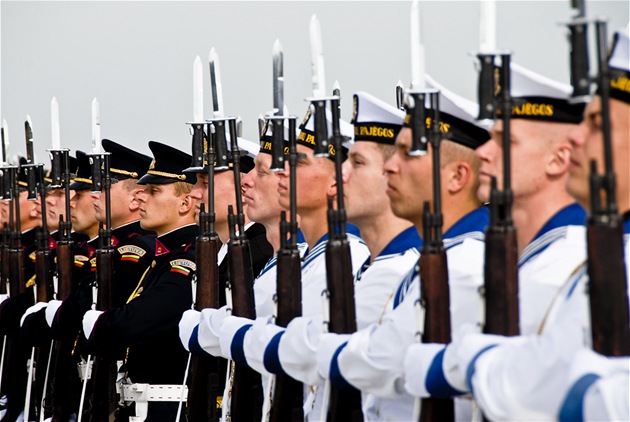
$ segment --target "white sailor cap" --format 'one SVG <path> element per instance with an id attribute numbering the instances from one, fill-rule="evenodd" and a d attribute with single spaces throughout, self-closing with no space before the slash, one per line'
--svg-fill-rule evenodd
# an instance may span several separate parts
<path id="1" fill-rule="evenodd" d="M 395 143 L 396 136 L 402 127 L 405 115 L 403 111 L 383 101 L 364 91 L 359 91 L 354 94 L 353 99 L 353 115 L 351 123 L 354 125 L 354 141 L 368 141 L 392 145 Z"/>
<path id="2" fill-rule="evenodd" d="M 511 83 L 510 92 L 513 102 L 511 118 L 516 119 L 523 119 L 552 122 L 580 124 L 585 105 L 581 103 L 570 103 L 572 87 L 539 74 L 515 63 L 511 63 Z"/>
<path id="3" fill-rule="evenodd" d="M 626 103 L 630 103 L 630 42 L 628 29 L 624 29 L 615 32 L 611 51 L 608 62 L 611 71 L 610 92 L 611 97 Z"/>
<path id="4" fill-rule="evenodd" d="M 470 148 L 475 149 L 482 145 L 490 139 L 487 122 L 481 122 L 476 119 L 478 112 L 478 104 L 458 95 L 441 85 L 429 75 L 425 75 L 425 79 L 428 87 L 439 91 L 440 128 L 443 138 L 460 144 Z M 404 126 L 409 127 L 409 123 L 411 118 L 409 108 L 405 120 Z M 432 118 L 427 116 L 426 121 L 426 128 L 431 128 Z M 431 109 L 430 101 L 427 95 L 425 106 L 429 109 Z"/>
<path id="5" fill-rule="evenodd" d="M 310 103 L 305 116 L 299 127 L 301 129 L 297 139 L 297 144 L 303 145 L 315 150 L 314 116 Z M 340 134 L 347 139 L 342 144 L 342 158 L 347 157 L 347 151 L 353 143 L 354 135 L 352 125 L 340 118 Z M 332 113 L 329 108 L 326 108 L 327 130 L 330 135 L 332 132 Z M 336 152 L 331 144 L 329 147 L 329 158 L 333 160 Z"/>

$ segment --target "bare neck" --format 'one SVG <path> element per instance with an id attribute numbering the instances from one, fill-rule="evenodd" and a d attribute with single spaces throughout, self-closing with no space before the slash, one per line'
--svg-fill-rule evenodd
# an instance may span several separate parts
<path id="1" fill-rule="evenodd" d="M 360 229 L 361 237 L 365 242 L 371 252 L 370 259 L 372 261 L 387 247 L 390 242 L 402 232 L 412 226 L 412 222 L 396 217 L 390 212 L 368 221 L 352 221 Z"/>
<path id="2" fill-rule="evenodd" d="M 323 237 L 327 232 L 327 208 L 324 208 L 306 213 L 300 213 L 300 228 L 308 245 L 309 249 L 311 249 L 316 245 L 317 241 Z"/>
<path id="3" fill-rule="evenodd" d="M 546 189 L 525 198 L 516 198 L 513 207 L 513 220 L 517 230 L 517 249 L 519 255 L 548 221 L 558 212 L 575 201 L 566 191 L 563 186 L 558 185 L 558 189 Z"/>

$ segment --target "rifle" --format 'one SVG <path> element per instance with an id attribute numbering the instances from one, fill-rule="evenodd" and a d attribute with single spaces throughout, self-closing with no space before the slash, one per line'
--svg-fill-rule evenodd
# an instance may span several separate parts
<path id="1" fill-rule="evenodd" d="M 191 166 L 202 171 L 207 164 L 208 184 L 208 213 L 205 209 L 205 204 L 201 204 L 199 218 L 200 234 L 197 238 L 196 243 L 197 263 L 195 308 L 200 311 L 205 308 L 219 308 L 219 276 L 217 256 L 220 245 L 220 241 L 215 229 L 214 194 L 214 163 L 215 157 L 214 148 L 211 141 L 204 135 L 204 123 L 193 123 L 193 160 Z M 216 403 L 220 385 L 219 368 L 219 359 L 214 357 L 193 355 L 192 358 L 188 399 L 188 419 L 193 422 L 202 421 L 218 421 L 218 415 Z"/>
<path id="2" fill-rule="evenodd" d="M 512 218 L 512 204 L 513 196 L 511 187 L 510 134 L 510 118 L 512 103 L 510 92 L 510 54 L 502 54 L 501 79 L 501 116 L 503 124 L 503 136 L 502 140 L 503 158 L 503 185 L 502 190 L 498 190 L 496 178 L 492 178 L 490 198 L 490 223 L 486 232 L 485 275 L 485 315 L 484 333 L 508 336 L 518 335 L 519 331 L 518 277 L 516 231 Z"/>
<path id="3" fill-rule="evenodd" d="M 240 151 L 237 143 L 236 118 L 228 118 L 228 123 L 230 132 L 231 154 L 234 175 L 236 200 L 236 215 L 231 204 L 228 209 L 228 217 L 230 236 L 228 247 L 228 265 L 230 277 L 229 283 L 232 296 L 232 311 L 233 315 L 252 319 L 256 318 L 253 288 L 254 279 L 249 241 L 245 234 L 244 214 L 240 186 Z M 259 420 L 261 416 L 262 395 L 260 375 L 247 366 L 234 365 L 231 406 L 231 417 L 235 420 Z M 225 129 L 224 125 L 220 124 L 217 128 L 217 144 L 222 140 L 221 134 Z"/>
<path id="4" fill-rule="evenodd" d="M 334 151 L 335 167 L 337 186 L 337 209 L 333 209 L 333 201 L 329 198 L 328 207 L 328 239 L 325 252 L 327 276 L 327 287 L 330 313 L 329 318 L 329 331 L 335 333 L 351 333 L 356 331 L 356 320 L 354 298 L 354 279 L 352 269 L 351 253 L 346 233 L 346 214 L 344 202 L 342 171 L 342 143 L 344 138 L 341 134 L 339 125 L 340 115 L 340 96 L 334 96 L 327 99 L 316 99 L 312 103 L 315 108 L 315 114 L 316 144 L 322 144 L 327 137 L 325 110 L 326 101 L 330 100 L 332 116 L 332 136 L 328 139 L 329 147 L 325 148 L 326 153 Z M 361 392 L 355 389 L 343 390 L 331 385 L 330 390 L 330 405 L 327 415 L 327 420 L 336 421 L 354 421 L 363 420 L 363 415 L 361 409 Z M 321 145 L 318 150 L 323 152 L 325 146 Z"/>
<path id="5" fill-rule="evenodd" d="M 52 181 L 51 188 L 63 187 L 65 199 L 65 216 L 59 216 L 59 239 L 56 250 L 57 268 L 57 289 L 55 293 L 57 300 L 62 300 L 68 297 L 72 289 L 72 274 L 74 258 L 74 242 L 71 236 L 72 226 L 70 211 L 70 187 L 69 150 L 63 149 L 59 150 L 51 150 L 52 159 L 51 176 Z M 55 342 L 55 360 L 53 374 L 53 383 L 55 387 L 53 421 L 65 421 L 69 419 L 71 412 L 71 406 L 69 394 L 71 387 L 71 382 L 69 376 L 70 371 L 74 370 L 72 361 L 70 358 L 75 339 L 62 339 Z"/>
<path id="6" fill-rule="evenodd" d="M 427 343 L 449 343 L 451 339 L 450 309 L 447 258 L 442 237 L 443 218 L 441 208 L 440 142 L 441 138 L 440 129 L 439 92 L 435 91 L 410 92 L 410 101 L 413 144 L 411 151 L 415 151 L 417 155 L 426 154 L 428 145 L 424 141 L 427 137 L 425 99 L 428 95 L 432 111 L 430 139 L 432 150 L 433 204 L 433 213 L 428 201 L 424 201 L 423 222 L 423 233 L 424 243 L 419 261 L 420 281 L 420 296 L 416 306 L 420 306 L 423 317 L 418 326 L 421 336 L 418 340 Z M 421 400 L 419 421 L 454 421 L 454 407 L 452 399 L 442 399 L 429 398 Z"/>
<path id="7" fill-rule="evenodd" d="M 597 43 L 597 56 L 599 68 L 598 82 L 599 94 L 601 98 L 601 109 L 605 171 L 604 175 L 599 175 L 595 160 L 591 161 L 590 187 L 591 197 L 591 211 L 587 224 L 587 238 L 589 290 L 592 341 L 594 351 L 607 356 L 630 356 L 630 342 L 629 315 L 623 237 L 623 227 L 616 203 L 616 181 L 613 169 L 610 117 L 610 75 L 606 55 L 606 22 L 599 19 L 596 23 Z M 606 203 L 602 204 L 601 193 L 605 195 Z"/>
<path id="8" fill-rule="evenodd" d="M 518 268 L 517 261 L 518 257 L 517 252 L 516 229 L 512 220 L 512 204 L 513 196 L 511 188 L 510 135 L 510 118 L 512 103 L 510 92 L 510 54 L 501 54 L 502 59 L 500 84 L 501 96 L 501 116 L 503 124 L 502 142 L 503 156 L 503 185 L 502 190 L 498 189 L 495 176 L 491 180 L 490 203 L 490 222 L 485 235 L 486 247 L 485 251 L 484 280 L 485 310 L 483 332 L 489 334 L 496 334 L 506 336 L 514 336 L 519 334 Z"/>
<path id="9" fill-rule="evenodd" d="M 279 326 L 286 327 L 293 318 L 301 316 L 301 261 L 297 243 L 296 172 L 298 156 L 295 137 L 296 117 L 288 117 L 289 139 L 289 152 L 288 156 L 290 171 L 290 208 L 289 221 L 286 220 L 286 212 L 281 212 L 280 225 L 280 248 L 277 255 L 277 313 L 275 323 Z M 274 422 L 287 421 L 300 421 L 304 420 L 303 403 L 303 384 L 290 377 L 282 375 L 276 375 L 275 379 L 272 405 L 269 419 Z M 272 145 L 274 161 L 278 162 L 284 155 L 283 140 L 284 118 L 273 120 Z"/>
<path id="10" fill-rule="evenodd" d="M 106 217 L 105 225 L 101 224 L 99 230 L 99 246 L 96 252 L 96 274 L 97 294 L 96 309 L 101 310 L 106 310 L 110 308 L 114 297 L 113 274 L 113 262 L 114 250 L 111 244 L 112 239 L 111 226 L 111 205 L 110 190 L 111 186 L 110 163 L 110 153 L 90 154 L 92 161 L 92 192 L 105 193 Z M 116 361 L 107 356 L 97 356 L 94 361 L 92 376 L 92 408 L 90 414 L 90 421 L 95 422 L 108 421 L 111 413 L 115 410 L 117 401 L 115 383 L 116 383 L 117 367 Z"/>

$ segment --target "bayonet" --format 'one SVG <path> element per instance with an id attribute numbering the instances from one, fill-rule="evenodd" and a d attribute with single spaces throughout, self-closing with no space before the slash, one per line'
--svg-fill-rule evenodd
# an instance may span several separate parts
<path id="1" fill-rule="evenodd" d="M 411 66 L 412 70 L 411 89 L 416 90 L 423 89 L 425 86 L 425 51 L 422 39 L 422 25 L 421 6 L 419 0 L 412 1 L 410 17 L 411 31 Z"/>
<path id="2" fill-rule="evenodd" d="M 337 79 L 334 83 L 333 86 L 332 95 L 335 96 L 340 97 L 341 95 L 340 85 Z"/>
<path id="3" fill-rule="evenodd" d="M 1 130 L 2 152 L 2 161 L 5 165 L 6 164 L 8 163 L 7 152 L 10 142 L 9 144 L 9 131 L 7 123 L 5 119 L 3 119 L 2 124 Z"/>
<path id="4" fill-rule="evenodd" d="M 224 117 L 223 97 L 221 80 L 219 56 L 218 55 L 215 48 L 213 47 L 210 52 L 209 57 L 209 62 L 213 109 L 213 118 L 219 118 Z"/>
<path id="5" fill-rule="evenodd" d="M 325 74 L 322 35 L 319 21 L 315 15 L 312 15 L 310 22 L 310 36 L 311 58 L 312 75 L 313 97 L 321 97 L 325 95 L 326 91 Z"/>
<path id="6" fill-rule="evenodd" d="M 60 148 L 60 135 L 59 112 L 59 106 L 56 97 L 53 97 L 51 101 L 51 130 L 52 148 L 59 150 Z"/>
<path id="7" fill-rule="evenodd" d="M 92 102 L 92 153 L 97 154 L 101 152 L 100 144 L 101 140 L 101 131 L 100 124 L 101 126 L 100 115 L 100 105 L 98 99 L 95 97 Z"/>
<path id="8" fill-rule="evenodd" d="M 278 116 L 283 114 L 284 110 L 284 83 L 283 60 L 283 50 L 280 42 L 278 39 L 274 42 L 272 57 L 273 55 L 273 101 L 274 115 Z"/>
<path id="9" fill-rule="evenodd" d="M 27 114 L 25 124 L 26 146 L 27 164 L 34 164 L 34 153 L 33 142 L 32 123 L 30 115 Z"/>
<path id="10" fill-rule="evenodd" d="M 202 63 L 200 57 L 196 56 L 193 66 L 193 122 L 199 123 L 203 122 L 203 76 Z"/>

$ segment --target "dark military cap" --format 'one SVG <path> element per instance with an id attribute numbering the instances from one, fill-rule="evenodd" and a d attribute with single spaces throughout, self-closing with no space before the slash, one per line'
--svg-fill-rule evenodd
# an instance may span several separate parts
<path id="1" fill-rule="evenodd" d="M 192 157 L 188 154 L 165 144 L 154 141 L 149 141 L 149 147 L 153 154 L 153 159 L 150 164 L 148 170 L 139 180 L 138 184 L 168 184 L 178 182 L 184 182 L 192 184 L 196 184 L 196 177 L 195 173 L 184 173 L 184 170 L 189 167 Z"/>
<path id="2" fill-rule="evenodd" d="M 76 155 L 78 165 L 77 166 L 76 175 L 72 184 L 71 182 L 70 189 L 73 190 L 78 191 L 92 188 L 91 173 L 91 167 L 89 157 L 87 154 L 81 151 L 77 150 Z"/>
<path id="3" fill-rule="evenodd" d="M 149 167 L 151 162 L 151 157 L 147 156 L 108 139 L 103 139 L 102 142 L 103 149 L 107 152 L 111 153 L 110 158 L 110 169 L 111 177 L 118 180 L 133 179 L 138 179 L 143 175 Z"/>

